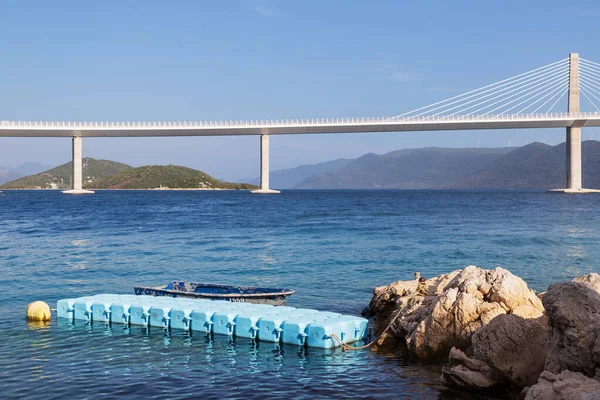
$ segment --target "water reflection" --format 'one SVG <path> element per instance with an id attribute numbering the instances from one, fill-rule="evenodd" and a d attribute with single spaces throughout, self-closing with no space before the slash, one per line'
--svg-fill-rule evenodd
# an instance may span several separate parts
<path id="1" fill-rule="evenodd" d="M 28 330 L 34 335 L 29 343 L 27 350 L 27 368 L 29 372 L 28 376 L 30 383 L 44 379 L 52 378 L 52 373 L 47 370 L 47 365 L 49 361 L 48 351 L 51 347 L 53 342 L 50 329 L 51 326 L 49 321 L 37 321 L 27 320 L 27 324 Z"/>
<path id="2" fill-rule="evenodd" d="M 71 321 L 58 319 L 56 336 L 67 342 L 72 350 L 68 358 L 63 357 L 61 364 L 87 358 L 87 365 L 91 370 L 100 369 L 106 374 L 124 374 L 135 375 L 144 381 L 156 379 L 156 375 L 192 378 L 185 384 L 197 386 L 199 376 L 217 386 L 228 381 L 237 386 L 247 387 L 267 395 L 274 390 L 279 391 L 291 384 L 299 384 L 297 396 L 304 392 L 303 398 L 316 391 L 331 396 L 345 393 L 348 387 L 353 387 L 359 397 L 368 396 L 377 388 L 382 394 L 395 391 L 397 387 L 410 388 L 411 392 L 431 395 L 438 391 L 437 387 L 429 385 L 431 374 L 420 367 L 406 369 L 405 362 L 398 359 L 398 354 L 379 354 L 369 351 L 343 351 L 339 349 L 327 350 L 267 342 L 258 342 L 250 339 L 198 333 L 190 333 L 177 330 L 170 331 L 161 328 L 100 324 L 90 324 L 84 321 Z M 368 364 L 371 371 L 368 375 L 361 372 Z M 373 380 L 374 369 L 378 378 Z M 403 375 L 401 382 L 396 379 Z"/>
<path id="3" fill-rule="evenodd" d="M 584 246 L 580 245 L 572 245 L 574 246 L 570 246 L 565 250 L 567 250 L 567 254 L 565 254 L 569 257 L 578 258 L 582 259 L 586 257 L 586 250 Z"/>
<path id="4" fill-rule="evenodd" d="M 50 327 L 50 321 L 39 321 L 27 319 L 28 330 L 32 330 L 49 329 Z"/>

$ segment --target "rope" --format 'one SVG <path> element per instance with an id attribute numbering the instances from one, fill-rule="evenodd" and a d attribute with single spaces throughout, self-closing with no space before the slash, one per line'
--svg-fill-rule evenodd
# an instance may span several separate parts
<path id="1" fill-rule="evenodd" d="M 335 339 L 342 348 L 344 350 L 362 350 L 371 346 L 385 334 L 393 324 L 400 315 L 403 309 L 401 307 L 396 314 L 382 333 L 380 333 L 377 337 L 367 344 L 363 346 L 359 347 L 355 347 L 347 344 L 342 341 L 336 334 L 331 334 L 331 337 Z"/>

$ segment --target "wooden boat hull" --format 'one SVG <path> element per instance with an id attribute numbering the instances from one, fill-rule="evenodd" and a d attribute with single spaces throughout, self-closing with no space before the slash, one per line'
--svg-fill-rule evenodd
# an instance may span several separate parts
<path id="1" fill-rule="evenodd" d="M 244 302 L 256 304 L 265 304 L 283 306 L 288 297 L 296 292 L 288 289 L 260 288 L 260 287 L 226 285 L 188 282 L 180 281 L 172 281 L 167 286 L 153 287 L 142 287 L 138 286 L 134 287 L 135 293 L 137 295 L 159 296 L 217 300 L 236 302 Z"/>

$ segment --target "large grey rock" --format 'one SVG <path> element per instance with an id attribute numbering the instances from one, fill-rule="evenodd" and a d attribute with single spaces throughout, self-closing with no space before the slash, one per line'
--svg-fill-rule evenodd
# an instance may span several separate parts
<path id="1" fill-rule="evenodd" d="M 499 315 L 515 313 L 525 318 L 539 318 L 543 312 L 542 304 L 533 291 L 528 288 L 525 282 L 505 269 L 483 270 L 472 265 L 467 268 L 427 280 L 427 290 L 424 296 L 417 291 L 418 281 L 400 281 L 387 286 L 376 288 L 367 312 L 375 320 L 375 334 L 380 334 L 391 324 L 386 334 L 381 336 L 377 344 L 381 346 L 396 346 L 401 340 L 405 342 L 410 353 L 420 359 L 432 359 L 446 357 L 453 346 L 465 351 L 471 344 L 471 338 L 476 331 Z"/>
<path id="2" fill-rule="evenodd" d="M 549 321 L 549 333 L 547 353 L 546 370 L 553 373 L 559 373 L 565 370 L 582 373 L 589 377 L 594 377 L 600 364 L 600 295 L 588 285 L 576 282 L 564 282 L 550 286 L 543 298 L 543 302 Z"/>
<path id="3" fill-rule="evenodd" d="M 456 348 L 452 348 L 449 357 L 449 364 L 442 369 L 442 375 L 440 379 L 441 383 L 447 386 L 461 388 L 465 388 L 479 390 L 484 390 L 493 388 L 498 385 L 498 379 L 490 366 L 486 363 L 476 359 L 470 358 L 463 352 Z"/>
<path id="4" fill-rule="evenodd" d="M 503 381 L 519 387 L 528 386 L 534 384 L 544 368 L 547 337 L 547 322 L 544 317 L 536 319 L 529 319 L 514 314 L 510 315 L 502 315 L 494 319 L 486 326 L 473 335 L 473 354 L 475 358 L 486 363 L 503 378 Z"/>
<path id="5" fill-rule="evenodd" d="M 553 374 L 545 370 L 541 375 L 537 384 L 529 388 L 526 392 L 525 400 L 600 400 L 600 382 L 577 372 L 568 371 L 564 371 L 559 374 Z"/>
<path id="6" fill-rule="evenodd" d="M 495 318 L 476 332 L 472 338 L 472 357 L 467 357 L 463 352 L 454 348 L 450 353 L 448 366 L 443 367 L 441 381 L 448 386 L 458 387 L 481 390 L 496 386 L 521 388 L 535 384 L 544 367 L 547 336 L 545 318 L 527 319 L 513 314 L 509 315 L 503 314 Z"/>

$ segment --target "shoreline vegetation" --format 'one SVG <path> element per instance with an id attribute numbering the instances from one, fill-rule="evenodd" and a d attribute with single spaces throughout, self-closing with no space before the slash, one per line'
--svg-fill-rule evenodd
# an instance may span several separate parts
<path id="1" fill-rule="evenodd" d="M 470 266 L 435 278 L 395 282 L 389 285 L 375 288 L 372 300 L 362 314 L 372 319 L 377 340 L 374 347 L 384 350 L 404 349 L 418 363 L 444 363 L 439 382 L 455 390 L 493 393 L 509 398 L 523 398 L 527 400 L 547 400 L 584 397 L 600 393 L 600 275 L 593 273 L 575 278 L 571 281 L 550 285 L 547 291 L 539 294 L 528 288 L 527 283 L 504 268 L 488 270 Z"/>

